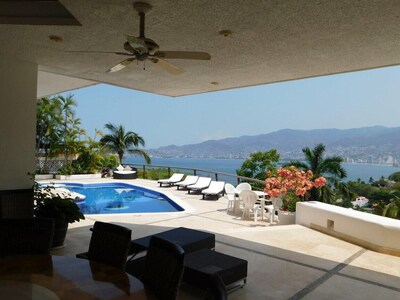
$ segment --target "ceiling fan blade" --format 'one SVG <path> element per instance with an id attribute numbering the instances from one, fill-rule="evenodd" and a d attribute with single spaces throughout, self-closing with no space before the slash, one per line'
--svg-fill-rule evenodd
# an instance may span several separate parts
<path id="1" fill-rule="evenodd" d="M 151 58 L 150 60 L 156 65 L 158 66 L 169 73 L 175 75 L 179 75 L 183 73 L 185 71 L 180 68 L 170 63 L 169 62 L 159 58 Z"/>
<path id="2" fill-rule="evenodd" d="M 183 59 L 202 60 L 210 60 L 211 58 L 210 54 L 205 52 L 185 51 L 158 51 L 154 53 L 155 58 L 156 57 L 168 59 Z"/>
<path id="3" fill-rule="evenodd" d="M 136 59 L 134 58 L 129 58 L 122 61 L 116 65 L 112 67 L 105 72 L 109 73 L 116 72 L 121 70 L 127 66 L 128 65 Z"/>
<path id="4" fill-rule="evenodd" d="M 132 54 L 124 52 L 117 52 L 101 51 L 66 51 L 64 52 L 79 53 L 83 53 L 100 54 L 114 54 L 128 56 L 132 56 Z"/>

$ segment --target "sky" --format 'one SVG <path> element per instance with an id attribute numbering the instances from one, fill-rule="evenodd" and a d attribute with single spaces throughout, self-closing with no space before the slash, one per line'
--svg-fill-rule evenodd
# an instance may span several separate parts
<path id="1" fill-rule="evenodd" d="M 207 140 L 269 133 L 283 129 L 300 129 L 305 130 L 331 128 L 346 129 L 380 125 L 390 127 L 400 127 L 400 67 L 385 68 L 305 79 L 245 88 L 180 97 L 175 98 L 136 91 L 103 84 L 71 91 L 63 95 L 73 94 L 78 106 L 76 107 L 77 117 L 81 118 L 82 126 L 90 136 L 94 136 L 95 129 L 105 132 L 104 125 L 108 123 L 125 126 L 126 130 L 134 131 L 144 138 L 147 149 L 170 145 L 180 145 L 200 143 Z"/>

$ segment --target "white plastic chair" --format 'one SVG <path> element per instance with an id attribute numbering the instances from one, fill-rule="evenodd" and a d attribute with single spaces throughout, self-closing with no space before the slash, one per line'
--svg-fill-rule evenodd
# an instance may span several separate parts
<path id="1" fill-rule="evenodd" d="M 262 205 L 261 209 L 264 210 L 262 209 L 267 209 L 268 211 L 269 223 L 271 223 L 272 224 L 274 220 L 275 212 L 275 207 L 272 205 L 264 205 L 266 204 Z M 262 211 L 262 218 L 264 213 L 265 215 L 265 211 Z"/>
<path id="2" fill-rule="evenodd" d="M 262 216 L 261 215 L 261 207 L 258 203 L 257 205 L 256 203 L 258 199 L 258 195 L 252 191 L 250 190 L 244 190 L 239 194 L 239 198 L 243 201 L 243 209 L 242 220 L 246 217 L 250 217 L 250 214 L 253 214 L 254 218 L 254 221 L 257 222 L 258 215 Z"/>
<path id="3" fill-rule="evenodd" d="M 237 195 L 239 195 L 242 191 L 247 190 L 252 190 L 252 188 L 250 184 L 246 182 L 245 182 L 238 184 L 235 189 L 236 196 Z"/>
<path id="4" fill-rule="evenodd" d="M 230 211 L 236 210 L 235 209 L 235 202 L 236 198 L 235 193 L 235 188 L 232 184 L 228 183 L 225 184 L 225 189 L 226 197 L 228 200 L 227 210 Z"/>
<path id="5" fill-rule="evenodd" d="M 272 203 L 274 210 L 274 214 L 273 218 L 275 218 L 275 212 L 280 210 L 282 208 L 283 204 L 283 202 L 281 198 L 279 197 L 273 198 L 275 197 L 271 197 L 270 200 Z"/>
<path id="6" fill-rule="evenodd" d="M 283 202 L 281 198 L 279 197 L 273 198 L 275 197 L 271 197 L 270 200 L 271 201 L 273 206 L 274 206 L 275 211 L 277 211 L 282 208 L 283 204 Z"/>

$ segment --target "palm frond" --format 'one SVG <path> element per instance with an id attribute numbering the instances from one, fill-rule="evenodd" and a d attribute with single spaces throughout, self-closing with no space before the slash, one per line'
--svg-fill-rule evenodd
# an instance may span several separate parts
<path id="1" fill-rule="evenodd" d="M 150 157 L 145 150 L 139 149 L 128 149 L 128 152 L 131 154 L 142 156 L 145 160 L 147 164 L 150 164 L 151 163 L 151 159 Z"/>
<path id="2" fill-rule="evenodd" d="M 302 170 L 308 170 L 309 168 L 309 167 L 306 163 L 299 161 L 290 161 L 282 165 L 282 167 L 287 167 L 294 166 L 299 169 Z"/>

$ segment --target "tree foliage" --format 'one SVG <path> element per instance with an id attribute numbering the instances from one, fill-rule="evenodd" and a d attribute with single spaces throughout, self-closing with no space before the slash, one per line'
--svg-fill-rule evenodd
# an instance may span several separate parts
<path id="1" fill-rule="evenodd" d="M 283 165 L 286 166 L 290 166 L 292 165 L 303 170 L 311 170 L 313 173 L 315 178 L 322 176 L 326 178 L 328 182 L 328 184 L 318 189 L 314 188 L 310 190 L 310 199 L 311 199 L 327 203 L 335 203 L 336 197 L 338 193 L 345 198 L 353 197 L 353 193 L 347 188 L 345 183 L 340 181 L 346 177 L 347 177 L 347 173 L 341 164 L 344 160 L 338 156 L 333 156 L 325 157 L 325 145 L 319 144 L 312 149 L 308 147 L 301 149 L 304 155 L 305 161 L 291 161 Z M 335 191 L 331 190 L 335 187 Z"/>
<path id="2" fill-rule="evenodd" d="M 396 173 L 392 173 L 388 178 L 388 179 L 396 182 L 400 182 L 400 172 L 394 172 Z"/>
<path id="3" fill-rule="evenodd" d="M 41 98 L 37 100 L 36 148 L 36 154 L 45 158 L 45 167 L 48 158 L 53 156 L 60 155 L 64 158 L 64 166 L 58 170 L 58 174 L 70 174 L 74 173 L 78 174 L 95 173 L 99 172 L 102 168 L 104 163 L 114 168 L 115 163 L 112 159 L 108 159 L 101 143 L 96 141 L 96 136 L 103 134 L 96 130 L 94 138 L 87 136 L 85 131 L 81 127 L 81 120 L 76 117 L 75 109 L 77 105 L 72 95 L 64 96 L 58 96 Z M 40 173 L 44 173 L 48 170 L 36 170 Z"/>
<path id="4" fill-rule="evenodd" d="M 68 174 L 72 172 L 71 165 L 73 159 L 83 145 L 81 137 L 85 135 L 85 131 L 80 126 L 82 121 L 75 116 L 75 111 L 76 103 L 71 94 L 65 97 L 60 95 L 52 97 L 41 98 L 37 102 L 36 144 L 36 153 L 39 155 L 44 155 L 46 161 L 50 156 L 61 155 L 64 157 L 64 173 Z"/>
<path id="5" fill-rule="evenodd" d="M 112 152 L 117 153 L 121 164 L 124 155 L 126 151 L 132 154 L 142 156 L 148 164 L 152 161 L 149 156 L 145 150 L 136 148 L 140 146 L 145 146 L 145 142 L 143 138 L 136 133 L 131 131 L 126 131 L 123 125 L 116 125 L 109 123 L 104 126 L 110 133 L 106 134 L 101 138 L 100 143 L 106 147 Z"/>
<path id="6" fill-rule="evenodd" d="M 57 97 L 45 97 L 37 100 L 36 142 L 36 154 L 39 155 L 44 156 L 45 160 L 54 155 L 55 153 L 56 145 L 59 140 L 59 135 L 61 120 L 61 104 Z"/>
<path id="7" fill-rule="evenodd" d="M 245 160 L 242 165 L 240 169 L 236 170 L 237 175 L 256 179 L 264 181 L 267 175 L 267 171 L 272 171 L 276 170 L 277 166 L 280 156 L 276 149 L 274 149 L 264 152 L 259 152 L 251 153 L 249 159 Z"/>
<path id="8" fill-rule="evenodd" d="M 385 207 L 383 211 L 383 216 L 384 216 L 395 219 L 400 219 L 400 199 L 396 197 L 396 199 L 391 200 L 391 202 L 387 205 Z"/>

